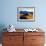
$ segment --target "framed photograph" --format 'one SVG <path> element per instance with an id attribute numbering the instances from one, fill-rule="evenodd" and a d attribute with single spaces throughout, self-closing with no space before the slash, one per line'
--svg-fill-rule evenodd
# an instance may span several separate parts
<path id="1" fill-rule="evenodd" d="M 17 21 L 35 21 L 35 8 L 33 7 L 18 7 L 17 10 Z"/>

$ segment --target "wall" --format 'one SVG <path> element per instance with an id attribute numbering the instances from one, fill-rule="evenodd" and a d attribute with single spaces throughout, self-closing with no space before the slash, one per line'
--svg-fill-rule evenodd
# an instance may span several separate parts
<path id="1" fill-rule="evenodd" d="M 1 4 L 0 2 L 1 6 L 1 10 L 0 8 L 1 12 L 0 19 L 0 26 L 2 24 L 6 26 L 10 24 L 12 24 L 17 28 L 28 28 L 31 27 L 29 28 L 34 27 L 38 27 L 40 25 L 46 28 L 46 21 L 45 23 L 46 17 L 46 9 L 44 8 L 46 8 L 45 4 L 46 2 L 43 0 L 16 0 L 18 1 L 14 0 L 0 0 Z M 17 7 L 35 7 L 35 17 L 36 15 L 35 19 L 36 18 L 35 22 L 17 22 Z"/>

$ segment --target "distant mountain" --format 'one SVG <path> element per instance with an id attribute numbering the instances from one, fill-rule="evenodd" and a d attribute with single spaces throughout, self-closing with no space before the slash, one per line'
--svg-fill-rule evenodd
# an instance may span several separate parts
<path id="1" fill-rule="evenodd" d="M 32 13 L 34 12 L 24 11 L 20 11 L 20 14 L 23 14 L 28 15 L 28 13 L 34 14 Z"/>
<path id="2" fill-rule="evenodd" d="M 24 14 L 28 15 L 28 11 L 20 11 L 20 14 Z"/>

